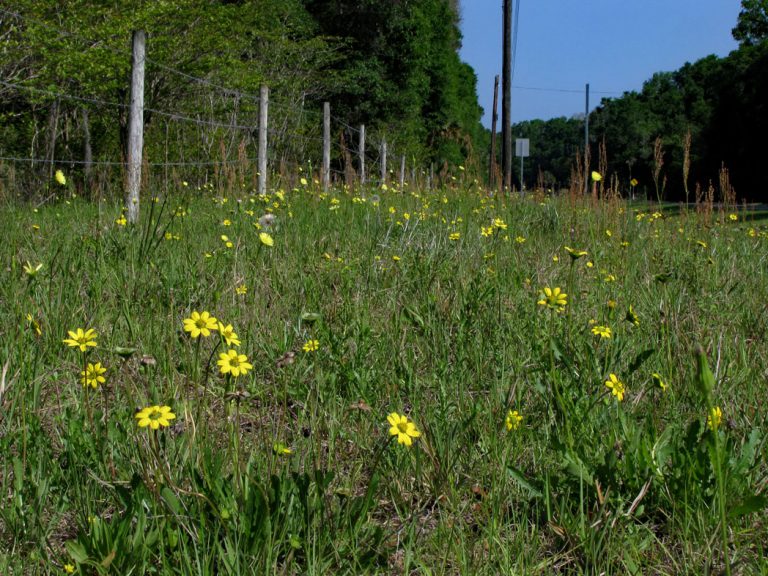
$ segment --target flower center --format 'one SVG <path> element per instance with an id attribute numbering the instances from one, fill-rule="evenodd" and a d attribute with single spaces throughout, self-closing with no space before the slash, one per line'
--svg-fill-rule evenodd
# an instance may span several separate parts
<path id="1" fill-rule="evenodd" d="M 402 434 L 406 434 L 408 429 L 407 422 L 399 422 L 397 425 L 398 431 Z"/>

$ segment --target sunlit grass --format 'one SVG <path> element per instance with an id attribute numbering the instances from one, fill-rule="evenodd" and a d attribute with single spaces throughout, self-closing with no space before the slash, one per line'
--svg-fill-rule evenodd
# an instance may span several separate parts
<path id="1" fill-rule="evenodd" d="M 463 191 L 321 193 L 305 188 L 262 196 L 182 195 L 145 203 L 141 227 L 126 226 L 120 206 L 69 199 L 39 206 L 5 205 L 0 211 L 3 228 L 0 345 L 3 378 L 0 389 L 0 574 L 63 573 L 67 564 L 80 574 L 423 573 L 427 574 L 696 573 L 724 570 L 723 540 L 732 563 L 764 571 L 765 371 L 768 343 L 768 233 L 752 214 L 667 214 L 647 206 L 540 198 L 523 200 Z M 695 345 L 702 345 L 716 379 L 710 398 L 697 386 Z M 722 530 L 720 501 L 730 513 Z"/>

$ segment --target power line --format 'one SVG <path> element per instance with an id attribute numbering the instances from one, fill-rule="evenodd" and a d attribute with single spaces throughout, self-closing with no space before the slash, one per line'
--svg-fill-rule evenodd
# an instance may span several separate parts
<path id="1" fill-rule="evenodd" d="M 584 89 L 571 89 L 559 88 L 537 87 L 516 85 L 512 85 L 513 89 L 520 90 L 567 93 L 584 94 Z M 624 92 L 612 91 L 600 91 L 590 90 L 590 92 L 594 94 L 617 95 L 622 95 Z"/>

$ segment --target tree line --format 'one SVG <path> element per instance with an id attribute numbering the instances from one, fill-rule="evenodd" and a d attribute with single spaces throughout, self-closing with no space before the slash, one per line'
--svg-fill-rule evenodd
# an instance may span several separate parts
<path id="1" fill-rule="evenodd" d="M 616 175 L 623 193 L 630 194 L 632 178 L 639 182 L 637 190 L 656 198 L 656 178 L 660 196 L 670 200 L 684 200 L 688 189 L 690 201 L 694 199 L 696 187 L 705 191 L 710 185 L 719 190 L 721 177 L 726 170 L 729 182 L 740 200 L 763 201 L 768 200 L 768 175 L 761 167 L 768 155 L 768 42 L 768 0 L 745 0 L 733 34 L 741 45 L 726 57 L 708 56 L 672 72 L 659 72 L 645 82 L 641 90 L 624 93 L 621 97 L 606 99 L 590 114 L 590 166 L 596 170 L 602 145 L 608 174 Z M 548 186 L 568 187 L 577 156 L 584 157 L 584 118 L 580 117 L 522 122 L 514 126 L 513 134 L 531 139 L 531 158 L 528 162 L 529 186 L 541 182 Z"/>
<path id="2" fill-rule="evenodd" d="M 119 160 L 124 157 L 130 87 L 130 42 L 133 29 L 147 31 L 147 73 L 145 103 L 145 156 L 151 161 L 244 156 L 253 143 L 258 114 L 259 86 L 270 86 L 270 144 L 272 165 L 316 161 L 319 157 L 320 109 L 329 100 L 336 123 L 333 138 L 339 144 L 334 163 L 343 162 L 341 147 L 356 148 L 354 128 L 363 123 L 372 137 L 387 137 L 389 144 L 413 164 L 442 166 L 467 165 L 484 156 L 488 134 L 481 126 L 474 71 L 457 56 L 461 41 L 456 0 L 232 0 L 120 3 L 72 0 L 63 11 L 54 3 L 37 0 L 19 0 L 0 12 L 0 135 L 0 156 L 69 160 Z M 253 125 L 254 133 L 227 127 Z"/>

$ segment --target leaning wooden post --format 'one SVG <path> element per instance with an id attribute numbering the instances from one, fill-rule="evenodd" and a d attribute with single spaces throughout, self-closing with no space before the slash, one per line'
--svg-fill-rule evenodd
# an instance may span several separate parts
<path id="1" fill-rule="evenodd" d="M 387 180 L 387 144 L 386 139 L 383 139 L 381 143 L 380 152 L 381 174 L 381 184 L 386 186 Z"/>
<path id="2" fill-rule="evenodd" d="M 365 125 L 360 125 L 359 146 L 359 155 L 360 177 L 360 182 L 361 186 L 364 186 L 366 182 L 366 175 L 365 168 L 366 170 L 365 159 Z"/>
<path id="3" fill-rule="evenodd" d="M 406 159 L 405 155 L 401 155 L 401 161 L 400 172 L 399 185 L 401 190 L 404 188 L 405 178 Z"/>
<path id="4" fill-rule="evenodd" d="M 330 133 L 330 106 L 329 102 L 324 102 L 323 111 L 323 150 L 322 173 L 322 179 L 323 189 L 326 193 L 329 189 L 330 179 L 330 152 L 331 148 Z"/>
<path id="5" fill-rule="evenodd" d="M 260 91 L 259 125 L 258 136 L 258 193 L 262 195 L 266 194 L 267 188 L 267 140 L 268 116 L 269 90 L 267 86 L 261 86 Z"/>
<path id="6" fill-rule="evenodd" d="M 127 221 L 132 224 L 137 223 L 139 214 L 139 194 L 140 190 L 143 148 L 143 122 L 145 55 L 146 35 L 144 31 L 134 31 L 132 39 L 132 57 L 131 62 L 132 72 L 127 159 L 126 200 L 127 214 Z"/>

